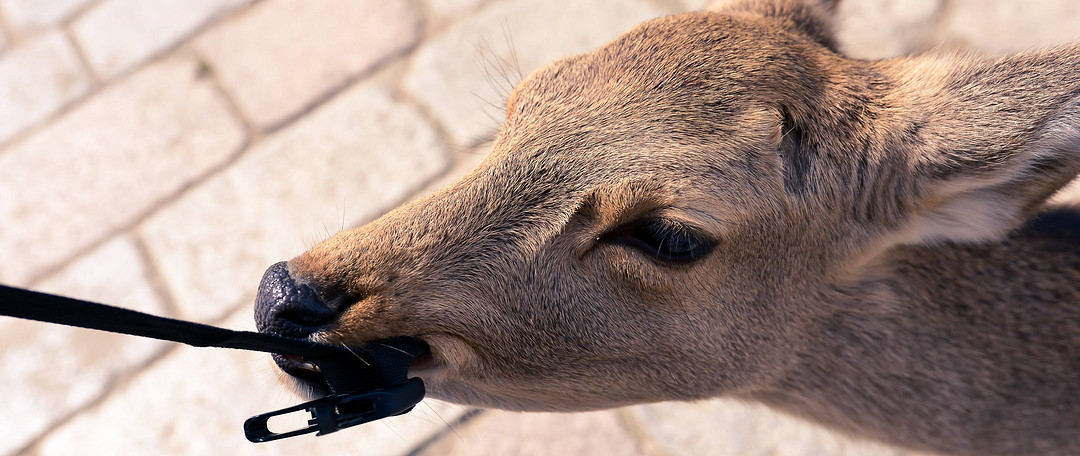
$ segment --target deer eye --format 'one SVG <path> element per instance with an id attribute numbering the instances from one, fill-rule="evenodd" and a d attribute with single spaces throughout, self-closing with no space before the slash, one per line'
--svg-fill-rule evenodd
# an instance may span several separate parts
<path id="1" fill-rule="evenodd" d="M 613 231 L 601 239 L 612 243 L 626 245 L 636 249 L 653 258 L 670 262 L 688 262 L 701 258 L 710 252 L 714 245 L 713 241 L 700 233 L 694 228 L 680 222 L 661 218 L 652 218 L 625 225 Z"/>

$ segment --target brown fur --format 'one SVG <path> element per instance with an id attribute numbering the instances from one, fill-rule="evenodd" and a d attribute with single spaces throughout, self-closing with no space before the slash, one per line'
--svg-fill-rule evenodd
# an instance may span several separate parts
<path id="1" fill-rule="evenodd" d="M 1080 47 L 1066 47 L 995 59 L 958 55 L 857 62 L 836 53 L 828 23 L 832 1 L 732 0 L 706 12 L 667 17 L 644 23 L 597 51 L 560 60 L 530 75 L 511 93 L 504 124 L 489 155 L 478 168 L 450 187 L 394 210 L 368 225 L 337 235 L 289 262 L 291 273 L 326 295 L 355 302 L 317 338 L 357 346 L 385 337 L 418 335 L 431 345 L 438 367 L 419 372 L 434 397 L 480 406 L 525 410 L 585 410 L 664 400 L 690 400 L 724 395 L 755 399 L 847 432 L 921 450 L 958 454 L 1080 454 L 1080 244 L 1066 223 L 1019 226 L 1080 169 Z M 712 251 L 694 262 L 669 263 L 611 239 L 617 229 L 651 216 L 680 221 L 715 242 Z"/>

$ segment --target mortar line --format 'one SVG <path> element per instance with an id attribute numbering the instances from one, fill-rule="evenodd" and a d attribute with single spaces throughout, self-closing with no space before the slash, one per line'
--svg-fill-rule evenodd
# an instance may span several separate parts
<path id="1" fill-rule="evenodd" d="M 215 68 L 202 53 L 193 47 L 189 47 L 189 52 L 193 55 L 199 66 L 200 74 L 209 80 L 212 87 L 225 102 L 227 110 L 243 125 L 248 137 L 253 144 L 259 142 L 263 136 L 252 120 L 247 117 L 241 108 L 237 100 L 227 89 Z"/>
<path id="2" fill-rule="evenodd" d="M 74 22 L 104 0 L 95 0 L 82 10 L 72 15 L 68 20 L 61 23 L 61 30 L 75 50 L 79 60 L 91 79 L 91 86 L 86 93 L 71 100 L 34 124 L 0 142 L 0 155 L 13 146 L 32 136 L 39 131 L 52 124 L 101 91 L 112 86 L 121 84 L 143 69 L 150 67 L 175 55 L 180 55 L 184 53 L 183 49 L 205 31 L 219 23 L 242 15 L 255 5 L 259 4 L 262 0 L 256 0 L 246 6 L 212 15 L 202 24 L 178 39 L 174 43 L 148 55 L 128 68 L 107 78 L 96 73 L 69 27 Z"/>
<path id="3" fill-rule="evenodd" d="M 78 107 L 99 93 L 104 86 L 96 84 L 94 79 L 91 75 L 90 82 L 90 86 L 85 93 L 73 98 L 33 124 L 26 127 L 6 139 L 0 141 L 0 155 L 4 154 L 7 150 L 15 146 L 33 136 L 38 132 L 46 128 Z"/>
<path id="4" fill-rule="evenodd" d="M 265 126 L 262 130 L 263 134 L 268 135 L 275 133 L 290 125 L 309 114 L 317 110 L 342 93 L 372 77 L 400 60 L 405 60 L 422 42 L 418 37 L 423 30 L 419 30 L 417 39 L 396 51 L 388 54 L 373 62 L 370 66 L 359 72 L 347 77 L 342 81 L 332 86 L 313 98 L 298 110 L 280 119 Z M 421 21 L 418 21 L 417 27 L 422 26 Z"/>
<path id="5" fill-rule="evenodd" d="M 232 19 L 245 13 L 253 6 L 261 2 L 256 2 L 230 10 L 217 12 L 206 17 L 203 22 L 189 31 L 179 36 L 172 42 L 150 53 L 135 61 L 128 67 L 108 77 L 102 77 L 103 81 L 110 82 L 119 81 L 127 78 L 132 74 L 161 61 L 179 52 L 180 49 L 190 44 L 201 35 L 218 24 Z M 71 22 L 78 21 L 73 18 Z"/>
<path id="6" fill-rule="evenodd" d="M 420 39 L 421 42 L 426 41 L 429 36 L 429 27 L 432 27 L 436 23 L 434 15 L 428 1 L 418 0 L 413 0 L 412 2 L 413 8 L 417 10 L 423 24 L 421 30 L 423 35 Z"/>
<path id="7" fill-rule="evenodd" d="M 33 124 L 27 126 L 4 140 L 0 140 L 0 155 L 15 145 L 50 125 L 98 93 L 104 85 L 99 77 L 88 64 L 82 50 L 65 26 L 61 24 L 57 28 L 72 49 L 82 69 L 86 72 L 89 82 L 87 90 L 83 93 L 65 102 Z M 8 48 L 3 50 L 0 54 L 5 54 L 11 49 L 15 47 L 16 43 L 13 39 L 9 39 Z M 0 22 L 4 21 L 2 11 L 0 11 Z M 35 35 L 47 33 L 46 29 Z M 5 25 L 0 27 L 6 30 L 10 29 Z"/>
<path id="8" fill-rule="evenodd" d="M 630 435 L 641 451 L 647 455 L 652 456 L 672 456 L 669 452 L 665 451 L 655 436 L 649 433 L 641 422 L 631 416 L 630 408 L 622 408 L 615 411 L 617 423 L 622 430 Z"/>
<path id="9" fill-rule="evenodd" d="M 140 69 L 150 66 L 171 55 L 172 53 L 147 61 L 129 71 L 114 76 L 107 80 L 96 74 L 86 59 L 82 49 L 66 27 L 61 31 L 74 50 L 84 70 L 86 70 L 90 80 L 90 86 L 85 93 L 70 100 L 32 125 L 25 128 L 5 140 L 0 141 L 0 154 L 15 145 L 33 136 L 38 132 L 48 127 L 109 87 L 121 85 L 133 76 Z"/>
<path id="10" fill-rule="evenodd" d="M 165 346 L 153 353 L 143 362 L 134 365 L 117 373 L 106 381 L 101 393 L 80 406 L 73 408 L 71 412 L 51 423 L 50 426 L 14 452 L 14 456 L 30 456 L 36 452 L 38 446 L 52 434 L 62 428 L 82 414 L 86 413 L 104 403 L 118 390 L 123 388 L 132 382 L 143 373 L 149 371 L 169 356 L 183 347 L 202 349 L 223 349 L 218 347 L 193 347 L 183 343 L 168 341 L 159 341 Z M 223 323 L 244 305 L 245 301 L 242 299 L 232 305 L 221 315 L 201 322 L 209 325 L 223 327 Z"/>
<path id="11" fill-rule="evenodd" d="M 73 409 L 65 415 L 50 423 L 49 426 L 14 452 L 14 456 L 29 456 L 39 453 L 39 446 L 45 440 L 81 415 L 106 402 L 113 394 L 117 390 L 130 383 L 142 373 L 148 370 L 178 348 L 180 344 L 162 341 L 166 346 L 159 349 L 141 363 L 132 366 L 119 372 L 107 379 L 101 392 L 81 405 Z"/>
<path id="12" fill-rule="evenodd" d="M 429 38 L 442 34 L 446 30 L 457 24 L 469 18 L 474 16 L 491 5 L 499 2 L 501 0 L 481 0 L 476 4 L 455 17 L 451 17 L 445 20 L 439 21 L 436 20 L 436 15 L 431 9 L 427 2 L 421 2 L 427 18 L 431 20 L 427 23 L 432 27 L 426 28 L 423 41 L 425 41 Z"/>
<path id="13" fill-rule="evenodd" d="M 426 105 L 415 98 L 403 85 L 404 77 L 396 80 L 390 89 L 394 100 L 410 106 L 418 111 L 423 119 L 433 128 L 438 136 L 441 143 L 449 147 L 456 148 L 465 148 L 469 146 L 459 145 L 452 141 L 448 128 L 436 117 Z M 412 65 L 414 56 L 410 56 L 410 58 L 402 62 L 405 66 L 404 71 L 407 75 L 412 69 Z"/>
<path id="14" fill-rule="evenodd" d="M 932 20 L 932 24 L 929 28 L 929 32 L 924 34 L 920 41 L 916 44 L 924 48 L 931 49 L 935 49 L 943 47 L 950 39 L 950 35 L 946 29 L 946 25 L 956 13 L 956 4 L 951 0 L 941 0 Z"/>
<path id="15" fill-rule="evenodd" d="M 90 63 L 85 51 L 79 43 L 69 25 L 61 25 L 60 30 L 74 51 L 78 60 L 86 72 L 90 76 L 91 82 L 91 92 L 95 91 L 105 83 L 103 77 L 97 73 Z"/>
<path id="16" fill-rule="evenodd" d="M 144 238 L 137 230 L 133 230 L 127 233 L 135 247 L 138 256 L 144 266 L 144 275 L 152 290 L 161 302 L 166 316 L 173 318 L 184 318 L 176 299 L 168 286 L 167 280 L 161 270 Z"/>
<path id="17" fill-rule="evenodd" d="M 424 119 L 436 132 L 440 140 L 449 150 L 452 155 L 459 153 L 466 153 L 492 141 L 494 137 L 484 137 L 467 144 L 459 144 L 453 140 L 448 128 L 432 111 L 426 104 L 415 98 L 411 92 L 403 86 L 405 77 L 396 79 L 391 87 L 391 92 L 394 100 L 409 105 L 418 111 Z M 416 57 L 415 53 L 404 58 L 401 63 L 404 67 L 402 71 L 407 75 L 413 69 L 412 64 Z"/>
<path id="18" fill-rule="evenodd" d="M 63 269 L 66 265 L 94 250 L 120 234 L 133 231 L 155 213 L 167 206 L 174 204 L 189 191 L 223 172 L 239 160 L 252 145 L 251 137 L 246 135 L 243 142 L 220 163 L 212 167 L 193 179 L 148 205 L 146 209 L 132 216 L 130 220 L 120 224 L 116 228 L 76 249 L 47 266 L 24 281 L 30 289 L 37 286 L 40 282 Z"/>
<path id="19" fill-rule="evenodd" d="M 59 26 L 66 28 L 70 26 L 75 22 L 79 20 L 89 12 L 104 2 L 106 0 L 90 0 L 69 14 L 59 22 Z"/>

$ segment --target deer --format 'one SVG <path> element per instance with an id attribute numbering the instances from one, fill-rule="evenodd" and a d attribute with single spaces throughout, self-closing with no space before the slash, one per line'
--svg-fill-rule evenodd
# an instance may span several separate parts
<path id="1" fill-rule="evenodd" d="M 260 329 L 352 348 L 395 336 L 420 338 L 431 350 L 410 367 L 435 398 L 473 406 L 522 411 L 584 411 L 660 401 L 692 401 L 723 396 L 757 402 L 841 432 L 918 451 L 954 455 L 1080 455 L 1080 207 L 1046 202 L 1080 172 L 1080 46 L 1062 46 L 995 58 L 960 52 L 937 52 L 880 60 L 853 60 L 842 55 L 832 34 L 833 0 L 725 0 L 704 11 L 650 19 L 593 52 L 563 58 L 525 76 L 506 100 L 506 116 L 486 158 L 459 181 L 394 209 L 369 223 L 334 235 L 281 265 L 291 284 L 314 300 L 259 296 Z M 317 389 L 311 364 L 278 356 L 281 375 L 304 390 Z"/>

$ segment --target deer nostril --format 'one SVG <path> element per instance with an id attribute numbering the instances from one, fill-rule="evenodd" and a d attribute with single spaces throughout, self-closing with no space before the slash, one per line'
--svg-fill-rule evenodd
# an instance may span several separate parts
<path id="1" fill-rule="evenodd" d="M 326 302 L 309 286 L 297 283 L 289 273 L 285 262 L 279 262 L 268 268 L 261 281 L 255 303 L 255 314 L 256 326 L 259 331 L 291 337 L 304 338 L 315 332 L 324 325 L 333 321 L 340 312 L 339 307 Z"/>

